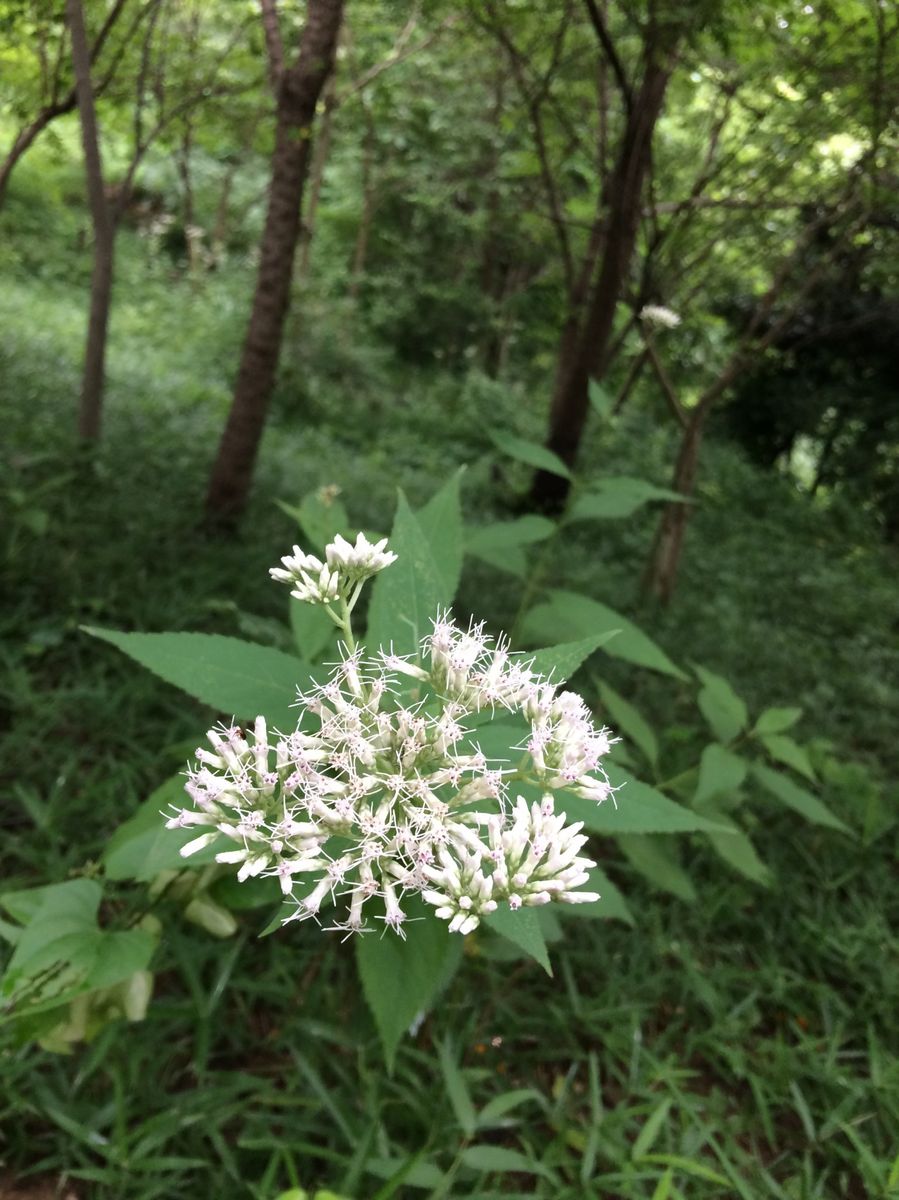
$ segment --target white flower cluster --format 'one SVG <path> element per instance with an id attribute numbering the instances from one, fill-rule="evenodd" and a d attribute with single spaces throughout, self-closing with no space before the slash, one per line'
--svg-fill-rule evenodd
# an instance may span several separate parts
<path id="1" fill-rule="evenodd" d="M 668 329 L 675 328 L 681 324 L 681 316 L 665 306 L 649 304 L 643 307 L 639 314 L 640 320 L 654 327 Z"/>
<path id="2" fill-rule="evenodd" d="M 283 568 L 272 568 L 269 573 L 275 581 L 288 583 L 292 587 L 291 595 L 301 601 L 326 605 L 341 599 L 346 600 L 370 578 L 396 560 L 396 555 L 386 550 L 387 538 L 371 544 L 363 533 L 359 533 L 354 546 L 339 535 L 327 546 L 324 563 L 312 554 L 304 553 L 299 546 L 293 546 L 293 554 L 282 558 Z"/>
<path id="3" fill-rule="evenodd" d="M 416 662 L 384 652 L 365 658 L 360 650 L 347 651 L 328 682 L 300 698 L 301 715 L 295 731 L 270 734 L 262 716 L 252 730 L 217 728 L 209 733 L 211 748 L 199 750 L 186 787 L 194 805 L 171 817 L 169 827 L 197 826 L 204 829 L 181 850 L 186 857 L 224 836 L 233 844 L 216 855 L 217 861 L 238 866 L 238 877 L 275 876 L 298 905 L 289 920 L 317 916 L 327 903 L 339 908 L 335 927 L 355 932 L 371 927 L 371 916 L 403 935 L 405 897 L 418 893 L 453 930 L 466 935 L 503 900 L 512 908 L 562 902 L 591 902 L 599 897 L 582 889 L 593 863 L 581 854 L 587 838 L 556 809 L 553 792 L 562 789 L 600 803 L 612 793 L 600 763 L 611 742 L 605 730 L 596 730 L 582 698 L 562 690 L 485 635 L 481 625 L 462 630 L 446 614 L 436 620 Z M 530 727 L 515 747 L 522 760 L 514 767 L 491 764 L 480 749 L 469 719 L 486 708 L 520 714 Z M 323 569 L 334 573 L 338 595 L 394 557 L 361 537 L 354 547 L 341 540 L 328 548 L 318 576 L 298 565 L 297 573 L 320 579 Z M 514 793 L 514 783 L 530 784 L 539 799 L 531 803 Z M 294 584 L 292 567 L 276 574 Z"/>

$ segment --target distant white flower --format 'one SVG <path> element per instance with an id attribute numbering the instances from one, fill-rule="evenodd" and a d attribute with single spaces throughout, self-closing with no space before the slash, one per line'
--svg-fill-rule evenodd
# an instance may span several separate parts
<path id="1" fill-rule="evenodd" d="M 639 319 L 654 327 L 671 329 L 681 324 L 681 316 L 665 306 L 649 304 L 643 307 L 639 314 Z"/>
<path id="2" fill-rule="evenodd" d="M 360 532 L 354 545 L 339 535 L 326 548 L 324 562 L 315 556 L 302 551 L 299 546 L 293 546 L 293 554 L 281 558 L 282 566 L 271 569 L 269 573 L 274 580 L 288 584 L 291 588 L 291 595 L 299 600 L 314 604 L 327 605 L 339 600 L 352 599 L 352 595 L 365 581 L 396 560 L 396 555 L 386 549 L 387 538 L 373 544 Z"/>

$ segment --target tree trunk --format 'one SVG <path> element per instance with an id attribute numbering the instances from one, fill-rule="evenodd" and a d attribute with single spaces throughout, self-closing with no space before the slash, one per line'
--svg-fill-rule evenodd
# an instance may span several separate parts
<path id="1" fill-rule="evenodd" d="M 305 282 L 309 275 L 312 249 L 317 213 L 332 140 L 336 97 L 332 76 L 325 89 L 323 114 L 321 119 L 319 135 L 316 141 L 311 168 L 311 181 L 308 204 L 302 231 L 300 258 L 297 274 L 298 282 Z"/>
<path id="2" fill-rule="evenodd" d="M 667 605 L 673 597 L 686 530 L 692 507 L 690 503 L 674 502 L 665 507 L 656 533 L 649 564 L 643 582 L 643 590 Z M 672 480 L 672 488 L 687 497 L 692 497 L 695 487 L 698 469 L 699 455 L 706 418 L 711 405 L 701 401 L 691 412 L 682 440 Z"/>
<path id="3" fill-rule="evenodd" d="M 102 162 L 91 78 L 91 56 L 86 34 L 81 0 L 66 0 L 66 13 L 71 35 L 73 65 L 84 155 L 88 196 L 94 235 L 94 255 L 88 325 L 78 423 L 79 436 L 85 441 L 95 442 L 100 434 L 107 334 L 112 288 L 114 251 L 114 224 L 104 190 Z"/>
<path id="4" fill-rule="evenodd" d="M 653 134 L 661 111 L 673 64 L 669 54 L 650 46 L 640 88 L 629 113 L 609 187 L 610 204 L 604 248 L 589 307 L 575 338 L 567 328 L 563 335 L 556 387 L 552 402 L 547 445 L 570 467 L 575 463 L 588 411 L 588 388 L 590 377 L 601 379 L 605 371 L 616 309 L 625 285 L 636 242 L 644 182 L 650 162 Z M 530 497 L 537 507 L 558 511 L 566 501 L 569 481 L 545 471 L 536 473 Z"/>
<path id="5" fill-rule="evenodd" d="M 246 506 L 255 463 L 274 384 L 290 294 L 290 287 L 300 224 L 302 196 L 309 165 L 312 128 L 318 99 L 332 67 L 344 0 L 310 0 L 297 63 L 282 72 L 278 89 L 276 136 L 267 214 L 261 245 L 261 255 L 251 315 L 243 347 L 232 404 L 211 476 L 206 499 L 206 519 L 215 524 L 234 525 Z"/>

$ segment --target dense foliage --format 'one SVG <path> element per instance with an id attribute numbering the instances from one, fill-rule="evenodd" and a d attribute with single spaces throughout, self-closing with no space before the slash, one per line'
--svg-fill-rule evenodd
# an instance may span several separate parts
<path id="1" fill-rule="evenodd" d="M 275 228 L 265 198 L 283 185 L 286 74 L 303 88 L 304 5 L 14 0 L 0 9 L 0 300 L 3 445 L 0 924 L 0 1164 L 13 1197 L 59 1183 L 79 1196 L 306 1196 L 784 1197 L 891 1196 L 899 1185 L 895 849 L 899 654 L 895 602 L 899 409 L 896 398 L 896 18 L 886 5 L 733 6 L 693 0 L 546 5 L 348 2 L 331 74 L 319 80 L 302 178 L 303 219 L 287 263 L 290 298 L 272 398 L 243 388 L 264 440 L 242 463 L 247 493 L 223 515 L 213 499 L 238 398 Z M 398 560 L 378 577 L 354 633 L 410 656 L 439 610 L 509 632 L 519 665 L 570 683 L 619 738 L 605 762 L 615 801 L 559 792 L 558 804 L 589 833 L 591 904 L 488 908 L 464 939 L 404 900 L 403 937 L 370 935 L 347 944 L 308 921 L 287 925 L 277 876 L 238 880 L 216 844 L 185 861 L 178 851 L 198 830 L 165 829 L 161 812 L 184 807 L 184 764 L 216 721 L 295 725 L 294 689 L 326 678 L 341 636 L 323 612 L 286 599 L 267 574 L 295 541 L 311 555 L 357 528 L 386 537 Z M 106 226 L 113 283 L 96 431 L 85 434 L 82 341 Z M 76 7 L 84 17 L 106 200 L 87 204 L 69 28 Z M 501 764 L 520 759 L 526 727 L 511 707 L 475 708 L 465 747 Z"/>

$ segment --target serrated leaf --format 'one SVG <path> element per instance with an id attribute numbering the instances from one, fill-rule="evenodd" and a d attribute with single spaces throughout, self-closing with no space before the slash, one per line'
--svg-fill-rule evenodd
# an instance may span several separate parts
<path id="1" fill-rule="evenodd" d="M 463 530 L 460 495 L 461 478 L 465 468 L 461 468 L 416 514 L 421 529 L 430 546 L 434 561 L 442 578 L 443 591 L 448 604 L 457 592 L 463 562 Z"/>
<path id="2" fill-rule="evenodd" d="M 746 706 L 727 680 L 701 666 L 696 665 L 694 669 L 702 685 L 697 700 L 700 709 L 715 737 L 720 741 L 726 743 L 732 741 L 747 726 L 748 716 Z"/>
<path id="3" fill-rule="evenodd" d="M 545 644 L 565 639 L 575 640 L 590 636 L 617 630 L 617 634 L 604 650 L 608 655 L 681 679 L 688 678 L 652 639 L 623 615 L 591 598 L 563 590 L 553 590 L 548 599 L 532 608 L 523 622 L 523 637 L 534 644 Z"/>
<path id="4" fill-rule="evenodd" d="M 621 733 L 636 745 L 651 764 L 655 766 L 658 760 L 658 743 L 652 730 L 638 710 L 606 683 L 600 683 L 599 688 L 601 701 L 608 713 L 615 732 Z"/>
<path id="5" fill-rule="evenodd" d="M 250 720 L 261 714 L 278 728 L 293 728 L 298 718 L 294 705 L 298 686 L 307 687 L 310 677 L 310 667 L 299 659 L 275 649 L 227 636 L 197 633 L 131 633 L 113 630 L 82 627 L 88 634 L 113 645 L 158 676 L 226 716 Z"/>
<path id="6" fill-rule="evenodd" d="M 500 431 L 490 431 L 490 437 L 496 447 L 505 455 L 528 465 L 571 480 L 572 475 L 570 470 L 558 455 L 540 444 Z"/>
<path id="7" fill-rule="evenodd" d="M 802 714 L 802 709 L 798 707 L 771 707 L 763 711 L 759 716 L 754 727 L 754 732 L 760 735 L 781 733 L 790 728 L 798 721 Z"/>
<path id="8" fill-rule="evenodd" d="M 619 630 L 610 630 L 573 642 L 568 642 L 538 650 L 531 656 L 523 656 L 532 659 L 532 670 L 551 678 L 556 683 L 567 681 L 594 652 L 619 634 Z"/>
<path id="9" fill-rule="evenodd" d="M 634 867 L 653 887 L 669 893 L 690 904 L 696 900 L 696 893 L 691 880 L 674 856 L 667 838 L 641 835 L 630 835 L 619 838 L 618 843 L 622 851 Z"/>
<path id="10" fill-rule="evenodd" d="M 703 750 L 700 762 L 698 783 L 693 799 L 693 804 L 697 807 L 702 807 L 718 797 L 734 795 L 744 783 L 748 769 L 747 762 L 731 751 L 717 743 L 712 743 Z"/>
<path id="11" fill-rule="evenodd" d="M 577 495 L 566 514 L 566 523 L 595 519 L 604 520 L 624 519 L 631 516 L 642 507 L 651 502 L 690 502 L 689 498 L 669 489 L 659 487 L 639 478 L 620 476 L 601 479 L 591 486 L 591 490 Z"/>
<path id="12" fill-rule="evenodd" d="M 389 548 L 398 556 L 397 561 L 377 576 L 371 593 L 366 640 L 369 651 L 373 653 L 380 647 L 393 647 L 394 652 L 401 655 L 415 655 L 421 640 L 428 632 L 439 609 L 448 606 L 452 598 L 447 589 L 446 575 L 438 566 L 427 538 L 404 496 L 400 491 Z"/>
<path id="13" fill-rule="evenodd" d="M 806 750 L 797 743 L 790 737 L 780 734 L 762 735 L 761 740 L 769 756 L 775 761 L 790 767 L 814 783 L 817 777 Z"/>
<path id="14" fill-rule="evenodd" d="M 831 828 L 847 833 L 852 832 L 821 800 L 786 776 L 757 763 L 751 766 L 752 775 L 770 795 L 812 823 Z"/>
<path id="15" fill-rule="evenodd" d="M 391 1071 L 399 1042 L 417 1016 L 428 1009 L 461 961 L 464 940 L 458 935 L 449 933 L 446 924 L 438 920 L 429 906 L 413 899 L 403 904 L 409 918 L 404 925 L 405 940 L 389 931 L 382 936 L 371 934 L 356 938 L 356 960 L 366 1001 L 374 1017 L 388 1066 Z"/>
<path id="16" fill-rule="evenodd" d="M 601 804 L 567 793 L 559 799 L 558 807 L 567 813 L 569 820 L 581 820 L 589 831 L 612 836 L 623 834 L 638 833 L 713 832 L 721 831 L 718 825 L 692 810 L 680 805 L 649 785 L 625 773 L 615 764 L 608 763 L 606 769 L 610 782 L 619 789 L 614 797 Z"/>
<path id="17" fill-rule="evenodd" d="M 549 959 L 545 940 L 534 909 L 523 907 L 513 912 L 504 901 L 496 910 L 483 918 L 485 925 L 516 945 L 541 965 L 549 976 L 553 974 Z"/>

